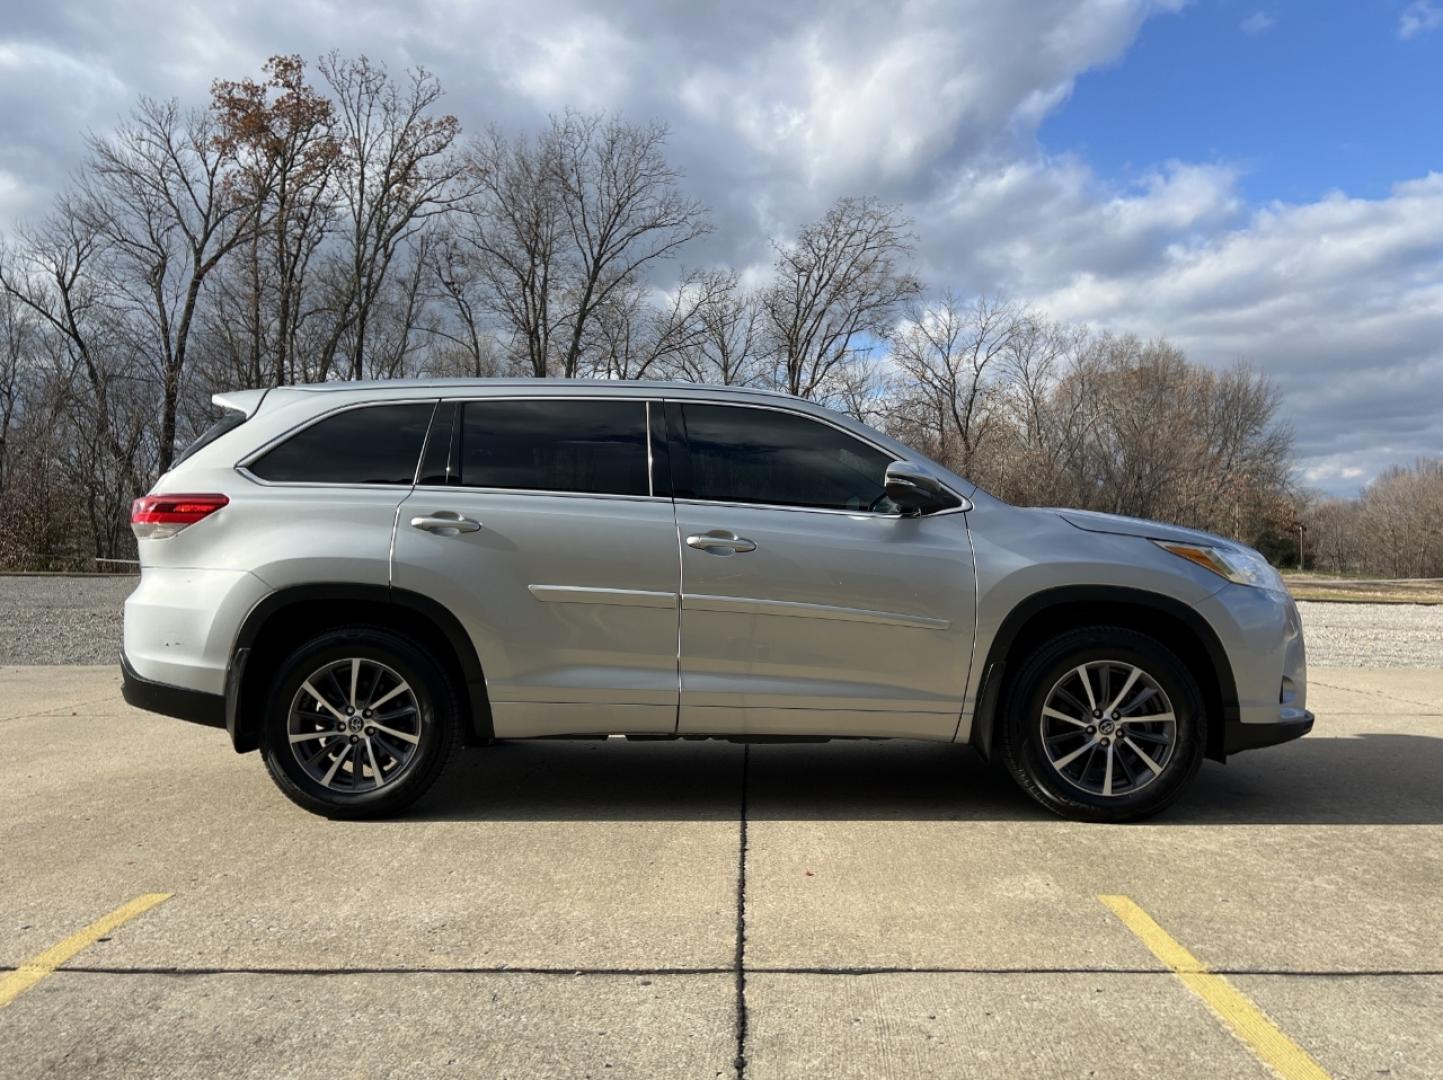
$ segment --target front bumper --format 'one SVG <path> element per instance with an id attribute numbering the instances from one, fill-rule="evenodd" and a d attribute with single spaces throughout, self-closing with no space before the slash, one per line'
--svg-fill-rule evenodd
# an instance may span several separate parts
<path id="1" fill-rule="evenodd" d="M 123 651 L 120 658 L 123 679 L 122 692 L 125 701 L 134 707 L 210 727 L 226 728 L 226 696 L 144 679 L 136 673 Z"/>
<path id="2" fill-rule="evenodd" d="M 1228 755 L 1247 750 L 1276 745 L 1298 738 L 1310 732 L 1314 724 L 1314 714 L 1303 709 L 1300 716 L 1282 718 L 1274 722 L 1262 723 L 1231 722 L 1226 725 L 1224 751 Z"/>

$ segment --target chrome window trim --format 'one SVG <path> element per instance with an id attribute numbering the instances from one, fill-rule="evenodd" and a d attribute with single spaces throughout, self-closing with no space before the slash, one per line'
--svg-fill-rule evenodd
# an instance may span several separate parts
<path id="1" fill-rule="evenodd" d="M 425 464 L 428 451 L 435 433 L 435 423 L 440 413 L 441 406 L 446 403 L 441 399 L 437 399 L 436 405 L 426 432 L 413 476 L 412 487 L 421 487 L 421 472 Z M 459 410 L 453 415 L 451 429 L 448 435 L 448 454 L 446 464 L 446 474 L 449 482 L 450 468 L 450 450 L 454 446 L 455 418 L 459 413 Z"/>
<path id="2" fill-rule="evenodd" d="M 820 423 L 880 452 L 893 462 L 900 461 L 931 465 L 927 459 L 905 458 L 872 439 L 859 434 L 825 417 L 815 415 L 807 411 L 769 402 L 710 400 L 668 396 L 663 401 L 675 401 L 684 407 L 689 401 L 694 404 L 763 410 L 784 413 Z M 783 510 L 787 511 L 851 516 L 872 519 L 902 519 L 901 513 L 877 513 L 866 510 L 809 507 L 759 502 L 738 502 L 692 498 L 675 500 L 680 505 Z M 943 488 L 959 500 L 960 505 L 921 516 L 933 518 L 970 511 L 973 507 L 970 499 L 954 489 L 940 475 L 937 480 Z"/>
<path id="3" fill-rule="evenodd" d="M 645 401 L 645 410 L 644 419 L 646 435 L 646 461 L 648 496 L 653 498 L 655 494 L 655 469 L 652 442 L 652 428 L 651 415 L 652 399 L 648 398 Z"/>
<path id="4" fill-rule="evenodd" d="M 415 484 L 369 483 L 319 481 L 272 481 L 263 479 L 242 466 L 236 466 L 234 471 L 254 484 L 265 487 L 284 488 L 310 488 L 331 490 L 380 491 L 402 491 L 409 492 L 415 489 Z"/>
<path id="5" fill-rule="evenodd" d="M 434 492 L 459 493 L 478 495 L 515 495 L 531 497 L 583 498 L 633 502 L 673 502 L 668 497 L 640 494 L 635 495 L 593 492 L 564 491 L 541 489 L 500 488 L 476 486 L 450 485 L 446 486 L 420 486 L 414 489 L 418 493 Z"/>
<path id="6" fill-rule="evenodd" d="M 716 507 L 733 509 L 770 510 L 801 513 L 808 513 L 850 517 L 868 520 L 900 520 L 904 516 L 898 513 L 879 513 L 863 510 L 794 506 L 785 504 L 732 502 L 728 501 L 682 498 L 674 499 L 677 506 Z M 937 517 L 940 513 L 927 515 L 927 517 Z"/>
<path id="7" fill-rule="evenodd" d="M 425 446 L 435 419 L 435 410 L 442 399 L 430 395 L 421 397 L 359 402 L 339 406 L 301 421 L 242 457 L 233 467 L 236 472 L 257 485 L 269 487 L 314 487 L 366 490 L 413 490 L 416 486 L 415 479 L 424 456 Z M 366 483 L 317 480 L 291 481 L 276 481 L 263 478 L 253 472 L 250 466 L 274 448 L 310 427 L 342 413 L 367 408 L 420 404 L 433 404 L 433 409 L 410 483 Z"/>

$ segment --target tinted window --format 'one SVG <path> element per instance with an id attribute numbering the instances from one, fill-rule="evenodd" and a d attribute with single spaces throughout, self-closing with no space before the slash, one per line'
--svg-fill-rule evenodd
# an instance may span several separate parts
<path id="1" fill-rule="evenodd" d="M 415 404 L 370 406 L 343 411 L 305 428 L 249 466 L 251 472 L 267 481 L 368 484 L 412 484 L 434 404 Z"/>
<path id="2" fill-rule="evenodd" d="M 465 404 L 459 452 L 461 483 L 468 486 L 549 491 L 635 495 L 649 495 L 647 471 L 646 406 L 641 401 L 501 400 Z"/>
<path id="3" fill-rule="evenodd" d="M 892 509 L 890 502 L 882 498 L 885 470 L 893 458 L 829 425 L 790 413 L 752 408 L 687 404 L 684 409 L 687 439 L 690 449 L 691 485 L 695 498 L 721 501 L 880 512 Z"/>
<path id="4" fill-rule="evenodd" d="M 172 468 L 188 458 L 223 435 L 244 423 L 248 419 L 247 414 L 238 410 L 225 410 L 222 415 L 205 429 L 172 463 Z"/>

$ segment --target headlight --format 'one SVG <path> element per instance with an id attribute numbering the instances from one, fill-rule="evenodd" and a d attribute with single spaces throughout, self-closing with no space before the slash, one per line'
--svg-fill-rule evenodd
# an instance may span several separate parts
<path id="1" fill-rule="evenodd" d="M 1161 548 L 1190 561 L 1232 582 L 1277 592 L 1287 592 L 1279 574 L 1259 553 L 1250 549 L 1223 547 L 1154 540 Z"/>

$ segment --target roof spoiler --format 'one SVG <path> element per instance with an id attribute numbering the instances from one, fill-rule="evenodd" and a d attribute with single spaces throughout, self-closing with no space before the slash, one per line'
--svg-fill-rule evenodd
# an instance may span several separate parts
<path id="1" fill-rule="evenodd" d="M 269 389 L 249 389 L 214 394 L 211 399 L 214 405 L 221 409 L 239 411 L 249 418 L 257 412 Z"/>

